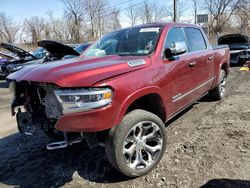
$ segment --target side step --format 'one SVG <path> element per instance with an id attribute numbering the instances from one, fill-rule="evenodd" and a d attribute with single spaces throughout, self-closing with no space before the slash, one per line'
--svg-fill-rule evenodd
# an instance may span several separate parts
<path id="1" fill-rule="evenodd" d="M 65 148 L 69 146 L 68 145 L 65 141 L 60 141 L 56 142 L 53 142 L 46 145 L 46 147 L 48 150 L 52 150 Z"/>
<path id="2" fill-rule="evenodd" d="M 69 141 L 67 135 L 66 131 L 65 133 L 64 131 L 64 140 L 62 141 L 53 142 L 46 145 L 46 147 L 48 150 L 52 150 L 61 149 L 68 147 L 68 146 L 76 143 L 80 143 L 82 140 L 82 138 L 78 139 L 72 140 Z"/>

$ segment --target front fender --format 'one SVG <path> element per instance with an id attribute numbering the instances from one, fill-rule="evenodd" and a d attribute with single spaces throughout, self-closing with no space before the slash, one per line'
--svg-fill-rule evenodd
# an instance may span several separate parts
<path id="1" fill-rule="evenodd" d="M 166 104 L 164 94 L 160 88 L 156 86 L 149 86 L 144 88 L 143 88 L 136 91 L 132 93 L 128 96 L 127 97 L 123 102 L 121 106 L 121 108 L 116 119 L 115 124 L 115 125 L 119 125 L 120 124 L 128 109 L 133 102 L 142 97 L 151 94 L 158 94 L 161 98 L 164 104 L 162 105 L 166 106 Z M 166 114 L 167 116 L 167 112 L 166 110 Z"/>

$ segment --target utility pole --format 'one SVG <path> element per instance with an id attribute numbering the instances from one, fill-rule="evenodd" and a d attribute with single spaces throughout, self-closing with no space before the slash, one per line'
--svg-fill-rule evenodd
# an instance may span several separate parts
<path id="1" fill-rule="evenodd" d="M 197 24 L 197 1 L 195 0 L 193 0 L 194 6 L 194 10 L 195 16 L 194 14 L 195 18 L 195 24 Z"/>
<path id="2" fill-rule="evenodd" d="M 172 21 L 176 22 L 177 20 L 177 0 L 174 0 L 174 4 L 173 2 L 174 8 L 173 6 L 174 10 L 174 20 Z"/>

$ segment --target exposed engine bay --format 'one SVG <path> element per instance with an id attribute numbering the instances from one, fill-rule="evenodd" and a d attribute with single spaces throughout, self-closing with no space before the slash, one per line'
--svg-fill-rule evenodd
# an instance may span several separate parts
<path id="1" fill-rule="evenodd" d="M 57 121 L 63 114 L 63 110 L 61 105 L 57 99 L 54 92 L 58 87 L 54 85 L 48 84 L 29 82 L 16 82 L 12 81 L 10 84 L 10 89 L 13 94 L 13 100 L 11 106 L 11 112 L 13 116 L 16 115 L 17 121 L 17 125 L 19 132 L 27 135 L 31 135 L 35 134 L 38 130 L 42 130 L 48 136 L 53 139 L 58 140 L 58 142 L 54 142 L 47 145 L 47 149 L 58 149 L 67 147 L 69 145 L 80 142 L 84 139 L 88 141 L 88 145 L 92 147 L 98 145 L 96 133 L 69 133 L 59 131 L 55 129 L 55 125 Z M 18 108 L 16 113 L 16 107 Z"/>

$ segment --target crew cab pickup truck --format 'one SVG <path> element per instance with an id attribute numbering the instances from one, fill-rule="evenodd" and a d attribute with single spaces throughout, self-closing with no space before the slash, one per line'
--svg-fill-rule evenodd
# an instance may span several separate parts
<path id="1" fill-rule="evenodd" d="M 166 146 L 165 129 L 165 123 L 206 94 L 209 94 L 212 99 L 219 100 L 224 97 L 226 80 L 229 70 L 229 50 L 227 46 L 220 46 L 212 48 L 202 30 L 198 26 L 173 23 L 153 23 L 123 29 L 106 34 L 89 47 L 81 57 L 58 61 L 31 68 L 25 68 L 9 76 L 10 84 L 10 91 L 13 92 L 12 115 L 16 114 L 18 129 L 23 133 L 31 135 L 42 129 L 48 136 L 58 140 L 47 145 L 47 149 L 58 149 L 85 140 L 91 146 L 101 145 L 105 147 L 108 160 L 116 169 L 127 176 L 136 177 L 146 174 L 154 168 L 163 156 Z"/>

